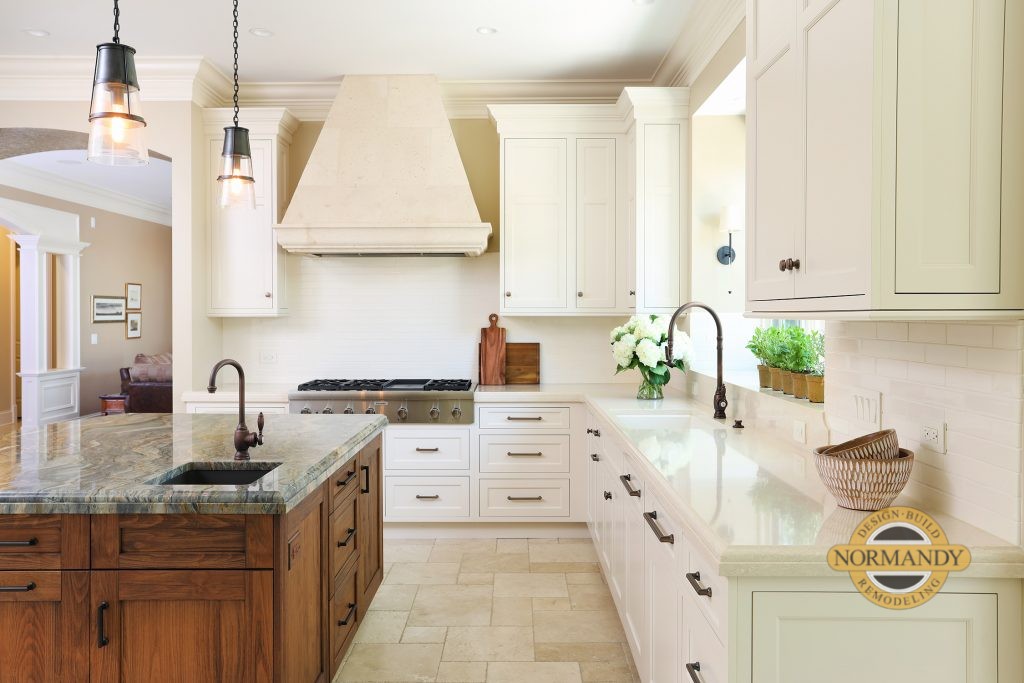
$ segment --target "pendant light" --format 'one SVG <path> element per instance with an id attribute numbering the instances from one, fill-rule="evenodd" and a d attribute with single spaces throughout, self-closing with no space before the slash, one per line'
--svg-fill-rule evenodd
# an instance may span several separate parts
<path id="1" fill-rule="evenodd" d="M 118 0 L 113 1 L 114 26 L 113 42 L 98 44 L 97 49 L 89 118 L 91 125 L 87 156 L 89 161 L 109 165 L 139 165 L 148 163 L 148 150 L 144 143 L 143 133 L 146 123 L 141 114 L 138 80 L 134 61 L 135 49 L 120 42 L 119 33 L 119 9 Z"/>
<path id="2" fill-rule="evenodd" d="M 234 108 L 233 125 L 224 128 L 224 142 L 222 154 L 222 172 L 218 179 L 220 186 L 220 207 L 225 208 L 255 208 L 255 193 L 249 136 L 249 130 L 238 125 L 239 106 L 238 101 L 238 0 L 234 0 L 233 21 L 233 42 L 234 54 L 233 77 L 233 104 Z"/>

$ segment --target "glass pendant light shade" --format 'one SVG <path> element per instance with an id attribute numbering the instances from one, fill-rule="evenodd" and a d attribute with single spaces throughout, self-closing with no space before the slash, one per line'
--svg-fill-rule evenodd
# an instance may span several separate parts
<path id="1" fill-rule="evenodd" d="M 104 43 L 97 46 L 97 51 L 89 118 L 91 125 L 87 156 L 90 161 L 110 165 L 138 165 L 148 163 L 148 150 L 144 143 L 143 133 L 146 123 L 141 114 L 141 105 L 138 80 L 134 61 L 135 49 L 119 43 Z"/>
<path id="2" fill-rule="evenodd" d="M 218 180 L 220 187 L 220 208 L 240 208 L 255 209 L 255 189 L 248 129 L 236 126 L 224 127 L 225 136 L 222 157 L 222 170 Z"/>

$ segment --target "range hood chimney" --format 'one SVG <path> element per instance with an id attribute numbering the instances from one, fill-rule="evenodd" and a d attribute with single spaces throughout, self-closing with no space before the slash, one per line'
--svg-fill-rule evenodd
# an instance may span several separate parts
<path id="1" fill-rule="evenodd" d="M 491 233 L 491 225 L 481 221 L 442 101 L 439 81 L 433 75 L 403 75 L 395 76 L 345 76 L 281 223 L 275 227 L 278 243 L 288 252 L 319 255 L 481 255 Z"/>

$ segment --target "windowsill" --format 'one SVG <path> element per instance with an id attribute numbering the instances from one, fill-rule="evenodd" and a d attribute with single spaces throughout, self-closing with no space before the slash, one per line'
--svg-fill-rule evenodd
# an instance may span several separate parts
<path id="1" fill-rule="evenodd" d="M 825 403 L 812 403 L 805 399 L 798 399 L 780 392 L 760 387 L 760 382 L 757 370 L 746 371 L 731 369 L 726 369 L 723 374 L 725 383 L 747 391 L 754 392 L 773 400 L 777 400 L 796 405 L 802 408 L 824 413 Z M 688 371 L 716 380 L 716 369 L 712 367 L 692 366 Z"/>

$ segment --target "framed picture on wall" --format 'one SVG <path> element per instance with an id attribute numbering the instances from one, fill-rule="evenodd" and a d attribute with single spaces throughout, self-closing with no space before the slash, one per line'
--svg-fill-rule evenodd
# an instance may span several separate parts
<path id="1" fill-rule="evenodd" d="M 142 291 L 142 285 L 135 283 L 126 283 L 125 288 L 125 295 L 127 302 L 126 307 L 128 311 L 140 311 L 142 307 L 141 303 Z"/>
<path id="2" fill-rule="evenodd" d="M 141 312 L 132 312 L 127 314 L 126 327 L 126 339 L 136 339 L 141 338 Z"/>
<path id="3" fill-rule="evenodd" d="M 126 321 L 126 298 L 119 296 L 111 296 L 93 295 L 92 300 L 92 323 L 113 323 Z"/>

